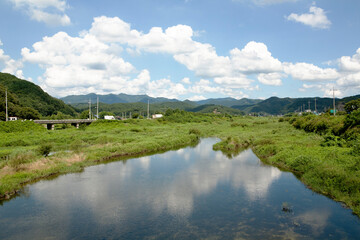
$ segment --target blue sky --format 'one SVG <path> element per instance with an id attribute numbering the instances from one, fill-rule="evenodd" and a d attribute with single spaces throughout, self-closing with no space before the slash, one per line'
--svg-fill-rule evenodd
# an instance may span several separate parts
<path id="1" fill-rule="evenodd" d="M 39 85 L 52 96 L 59 97 L 75 94 L 97 93 L 102 94 L 114 93 L 145 94 L 156 97 L 198 100 L 209 98 L 230 97 L 267 98 L 271 96 L 288 97 L 331 96 L 333 87 L 337 97 L 360 94 L 360 0 L 320 0 L 316 1 L 300 0 L 104 0 L 2 0 L 0 4 L 0 71 L 10 73 Z"/>

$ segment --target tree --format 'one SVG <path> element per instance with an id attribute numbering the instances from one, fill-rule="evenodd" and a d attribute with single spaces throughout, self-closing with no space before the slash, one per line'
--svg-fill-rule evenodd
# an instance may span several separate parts
<path id="1" fill-rule="evenodd" d="M 40 114 L 38 111 L 32 108 L 28 107 L 24 107 L 20 109 L 18 113 L 18 117 L 19 117 L 23 119 L 39 119 L 41 115 Z"/>
<path id="2" fill-rule="evenodd" d="M 89 110 L 83 110 L 85 111 L 81 112 L 80 117 L 80 119 L 88 119 L 89 117 Z"/>
<path id="3" fill-rule="evenodd" d="M 351 113 L 351 112 L 356 110 L 359 109 L 360 109 L 360 98 L 355 100 L 350 101 L 347 103 L 346 103 L 344 107 L 347 113 Z"/>

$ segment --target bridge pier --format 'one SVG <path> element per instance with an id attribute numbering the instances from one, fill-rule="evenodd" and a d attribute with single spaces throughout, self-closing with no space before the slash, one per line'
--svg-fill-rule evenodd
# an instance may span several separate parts
<path id="1" fill-rule="evenodd" d="M 53 124 L 47 124 L 47 129 L 50 130 L 54 130 L 54 126 L 56 125 Z"/>
<path id="2" fill-rule="evenodd" d="M 79 123 L 72 123 L 70 124 L 78 129 L 79 127 Z"/>

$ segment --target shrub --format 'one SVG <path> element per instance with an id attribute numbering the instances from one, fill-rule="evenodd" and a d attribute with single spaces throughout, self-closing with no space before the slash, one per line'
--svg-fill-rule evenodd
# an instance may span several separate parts
<path id="1" fill-rule="evenodd" d="M 198 136 L 202 135 L 201 134 L 200 130 L 196 129 L 197 128 L 193 128 L 189 130 L 189 134 L 194 134 Z"/>
<path id="2" fill-rule="evenodd" d="M 42 144 L 39 148 L 38 150 L 40 154 L 41 155 L 47 157 L 51 151 L 52 147 L 52 145 L 48 144 Z"/>

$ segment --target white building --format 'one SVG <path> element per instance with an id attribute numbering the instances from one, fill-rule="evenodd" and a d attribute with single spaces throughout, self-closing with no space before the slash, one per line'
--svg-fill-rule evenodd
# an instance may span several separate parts
<path id="1" fill-rule="evenodd" d="M 104 118 L 106 120 L 115 120 L 115 117 L 110 115 L 105 115 Z"/>
<path id="2" fill-rule="evenodd" d="M 161 118 L 163 117 L 163 114 L 156 114 L 152 115 L 153 120 L 154 119 Z"/>

